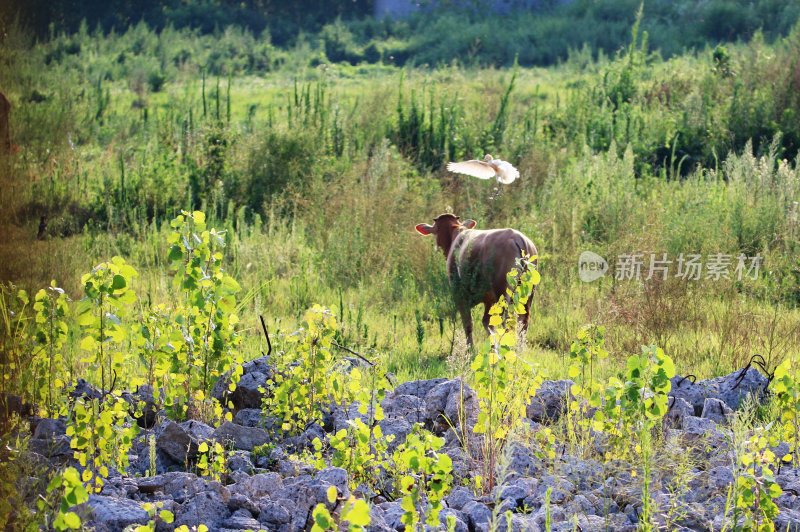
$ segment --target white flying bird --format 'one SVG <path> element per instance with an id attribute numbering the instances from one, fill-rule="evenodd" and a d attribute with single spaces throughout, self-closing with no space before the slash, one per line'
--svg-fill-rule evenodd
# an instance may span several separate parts
<path id="1" fill-rule="evenodd" d="M 483 160 L 472 160 L 461 162 L 449 162 L 446 167 L 449 171 L 456 173 L 464 174 L 483 179 L 489 179 L 495 176 L 499 183 L 505 184 L 509 184 L 519 177 L 519 171 L 509 163 L 505 161 L 493 158 L 490 154 L 486 154 Z"/>

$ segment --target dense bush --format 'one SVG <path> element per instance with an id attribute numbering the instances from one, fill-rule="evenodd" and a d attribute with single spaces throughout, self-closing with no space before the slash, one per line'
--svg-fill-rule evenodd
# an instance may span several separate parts
<path id="1" fill-rule="evenodd" d="M 39 37 L 46 37 L 54 31 L 75 32 L 83 24 L 106 31 L 122 30 L 133 24 L 144 22 L 153 27 L 162 28 L 169 26 L 193 28 L 208 34 L 228 25 L 245 27 L 257 34 L 268 29 L 282 45 L 294 40 L 300 31 L 317 31 L 325 24 L 341 16 L 351 18 L 362 17 L 372 12 L 372 1 L 333 0 L 322 4 L 310 1 L 250 0 L 243 1 L 223 0 L 219 1 L 205 0 L 194 2 L 177 2 L 173 0 L 150 0 L 128 3 L 94 1 L 77 3 L 66 0 L 48 1 L 34 0 L 18 4 L 12 0 L 1 0 L 0 9 L 6 24 L 18 20 L 30 27 Z"/>
<path id="2" fill-rule="evenodd" d="M 29 2 L 22 6 L 5 6 L 6 24 L 19 20 L 33 29 L 39 37 L 50 38 L 61 32 L 76 33 L 83 27 L 121 31 L 141 21 L 155 28 L 191 28 L 203 34 L 225 35 L 224 28 L 233 25 L 262 36 L 259 40 L 288 48 L 304 42 L 321 43 L 328 61 L 356 64 L 360 61 L 438 65 L 455 62 L 477 65 L 510 66 L 516 55 L 523 66 L 557 64 L 567 59 L 572 52 L 587 44 L 594 54 L 614 54 L 628 42 L 628 31 L 635 19 L 640 0 L 542 2 L 535 10 L 497 10 L 487 1 L 466 3 L 432 3 L 403 20 L 372 19 L 373 2 L 340 0 L 325 3 L 258 1 L 234 2 L 230 0 L 180 3 L 162 0 L 151 0 L 126 7 L 99 5 L 94 1 L 75 6 L 66 1 Z M 800 15 L 800 2 L 769 0 L 746 2 L 682 0 L 678 2 L 657 1 L 645 4 L 641 29 L 650 33 L 652 48 L 667 58 L 691 49 L 752 38 L 760 29 L 769 42 L 787 34 Z M 218 52 L 221 57 L 244 59 L 248 70 L 270 70 L 272 53 L 252 43 L 233 54 L 224 36 Z M 80 52 L 81 41 L 72 40 L 51 51 L 53 59 Z M 212 70 L 219 71 L 218 58 L 212 57 L 197 63 L 214 65 Z"/>

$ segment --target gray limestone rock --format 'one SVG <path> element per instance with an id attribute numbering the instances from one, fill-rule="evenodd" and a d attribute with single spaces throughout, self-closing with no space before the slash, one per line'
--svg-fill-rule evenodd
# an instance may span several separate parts
<path id="1" fill-rule="evenodd" d="M 182 525 L 186 525 L 190 527 L 195 527 L 201 524 L 206 525 L 211 531 L 221 527 L 222 523 L 229 517 L 231 513 L 227 506 L 216 492 L 212 491 L 205 491 L 196 494 L 187 500 L 176 514 L 174 523 L 176 527 Z"/>
<path id="2" fill-rule="evenodd" d="M 130 525 L 135 524 L 146 524 L 149 520 L 149 514 L 142 508 L 141 504 L 133 500 L 111 497 L 95 495 L 91 495 L 88 500 L 88 504 L 91 510 L 88 520 L 101 524 L 112 532 L 120 532 Z"/>
<path id="3" fill-rule="evenodd" d="M 713 398 L 706 398 L 700 418 L 709 419 L 720 425 L 726 425 L 728 421 L 728 417 L 732 412 L 731 408 L 726 403 L 719 399 Z"/>
<path id="4" fill-rule="evenodd" d="M 256 427 L 249 427 L 226 421 L 212 433 L 211 438 L 221 443 L 227 447 L 227 443 L 232 443 L 234 449 L 251 451 L 256 447 L 267 443 L 270 439 L 267 433 L 264 429 Z"/>
<path id="5" fill-rule="evenodd" d="M 541 423 L 546 422 L 552 422 L 560 418 L 565 409 L 567 396 L 570 392 L 570 388 L 575 384 L 572 380 L 567 379 L 556 381 L 543 381 L 536 393 L 531 399 L 526 408 L 526 416 L 533 421 Z"/>

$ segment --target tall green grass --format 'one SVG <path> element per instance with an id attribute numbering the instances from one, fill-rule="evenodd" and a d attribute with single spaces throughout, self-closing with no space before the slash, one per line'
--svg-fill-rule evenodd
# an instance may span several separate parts
<path id="1" fill-rule="evenodd" d="M 618 356 L 655 341 L 695 373 L 716 374 L 745 363 L 751 353 L 769 351 L 776 361 L 797 344 L 775 342 L 776 330 L 789 339 L 797 335 L 800 280 L 797 275 L 798 122 L 792 119 L 800 109 L 795 86 L 800 29 L 771 45 L 761 39 L 665 60 L 649 52 L 642 34 L 635 32 L 630 47 L 599 62 L 583 51 L 561 66 L 548 69 L 441 68 L 400 70 L 386 65 L 334 65 L 311 61 L 313 49 L 279 52 L 268 73 L 241 61 L 260 47 L 246 32 L 232 28 L 214 39 L 182 30 L 153 31 L 141 24 L 117 35 L 78 33 L 39 44 L 12 30 L 5 39 L 0 78 L 12 104 L 11 129 L 18 153 L 0 159 L 0 171 L 9 194 L 0 211 L 8 236 L 2 243 L 1 277 L 34 289 L 53 279 L 77 296 L 79 273 L 117 253 L 125 256 L 142 274 L 139 282 L 148 302 L 165 300 L 165 223 L 182 209 L 204 209 L 214 225 L 230 232 L 229 265 L 244 288 L 243 325 L 251 334 L 249 355 L 258 355 L 257 316 L 264 313 L 274 330 L 291 331 L 299 314 L 314 301 L 335 309 L 344 325 L 343 342 L 386 358 L 401 377 L 442 375 L 461 347 L 440 251 L 413 231 L 413 226 L 448 210 L 477 220 L 479 228 L 514 226 L 529 235 L 539 248 L 542 275 L 529 337 L 529 356 L 547 360 L 555 374 L 576 330 L 589 320 L 608 325 L 610 349 Z M 762 254 L 766 265 L 756 281 L 637 283 L 604 279 L 588 286 L 576 278 L 577 255 L 588 248 L 613 261 L 620 253 Z M 486 151 L 516 164 L 522 178 L 506 187 L 448 173 L 442 166 L 449 160 L 482 156 Z M 48 216 L 47 239 L 34 240 L 41 215 Z"/>

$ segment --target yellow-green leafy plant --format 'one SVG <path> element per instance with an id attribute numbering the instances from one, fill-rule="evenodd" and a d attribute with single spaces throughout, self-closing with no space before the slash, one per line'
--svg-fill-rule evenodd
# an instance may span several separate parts
<path id="1" fill-rule="evenodd" d="M 195 527 L 190 527 L 186 525 L 181 525 L 175 528 L 175 532 L 208 532 L 208 528 L 205 524 L 200 524 Z"/>
<path id="2" fill-rule="evenodd" d="M 570 350 L 570 359 L 579 363 L 577 366 L 573 365 L 570 366 L 569 374 L 570 378 L 575 379 L 580 377 L 578 385 L 591 388 L 594 381 L 594 365 L 598 359 L 603 359 L 607 357 L 608 353 L 605 348 L 605 327 L 588 324 L 581 328 L 578 332 L 576 340 L 572 342 Z M 588 366 L 588 380 L 586 374 Z"/>
<path id="3" fill-rule="evenodd" d="M 552 528 L 551 504 L 552 490 L 552 486 L 548 486 L 547 490 L 546 490 L 544 503 L 543 505 L 545 509 L 545 518 L 544 523 L 546 532 L 551 532 Z"/>
<path id="4" fill-rule="evenodd" d="M 452 486 L 452 460 L 448 455 L 438 452 L 444 444 L 444 440 L 423 429 L 420 424 L 416 424 L 404 443 L 395 450 L 393 457 L 396 471 L 399 475 L 397 487 L 402 497 L 401 505 L 405 512 L 402 517 L 402 523 L 406 525 L 406 529 L 411 531 L 424 530 L 426 525 L 433 527 L 440 527 L 439 514 L 442 507 L 441 502 L 448 494 Z"/>
<path id="5" fill-rule="evenodd" d="M 776 398 L 780 414 L 779 421 L 783 439 L 790 445 L 790 453 L 780 458 L 785 461 L 791 461 L 794 467 L 800 467 L 800 357 L 794 355 L 788 357 L 775 369 L 773 379 L 770 385 L 772 391 Z"/>
<path id="6" fill-rule="evenodd" d="M 660 347 L 643 347 L 641 355 L 633 355 L 628 358 L 624 383 L 614 376 L 609 380 L 603 394 L 602 407 L 595 410 L 593 421 L 593 429 L 608 433 L 611 438 L 612 448 L 608 451 L 621 456 L 630 452 L 639 452 L 639 442 L 635 436 L 645 427 L 653 428 L 667 412 L 669 399 L 667 395 L 671 388 L 670 380 L 675 374 L 674 364 Z"/>
<path id="7" fill-rule="evenodd" d="M 109 465 L 113 465 L 123 474 L 128 464 L 128 453 L 133 439 L 138 432 L 138 425 L 131 423 L 128 411 L 129 405 L 126 401 L 114 394 L 109 394 L 102 398 L 81 398 L 76 401 L 70 413 L 66 433 L 71 439 L 70 444 L 74 452 L 74 456 L 84 469 L 80 477 L 91 493 L 99 492 L 104 484 L 103 479 L 109 476 Z"/>
<path id="8" fill-rule="evenodd" d="M 361 484 L 374 488 L 379 484 L 381 469 L 386 466 L 389 457 L 388 444 L 394 440 L 394 434 L 384 437 L 380 425 L 375 424 L 372 428 L 359 418 L 348 421 L 349 427 L 345 429 L 341 429 L 335 434 L 330 437 L 328 443 L 332 451 L 330 461 L 332 466 L 345 468 L 349 473 L 351 489 Z M 323 464 L 319 452 L 322 448 L 322 443 L 316 438 L 313 445 L 318 452 L 318 466 Z"/>
<path id="9" fill-rule="evenodd" d="M 137 380 L 136 384 L 146 384 L 151 387 L 156 409 L 164 408 L 171 417 L 179 418 L 183 412 L 181 398 L 185 391 L 183 385 L 186 381 L 186 366 L 182 365 L 183 359 L 175 355 L 184 349 L 185 343 L 181 328 L 176 326 L 177 313 L 171 308 L 162 304 L 153 306 L 143 314 L 137 327 L 133 342 L 138 349 L 139 357 L 145 368 L 144 378 Z"/>
<path id="10" fill-rule="evenodd" d="M 0 432 L 0 528 L 7 528 L 14 515 L 16 508 L 10 499 L 19 492 L 16 479 L 22 475 L 17 465 L 21 463 L 19 459 L 21 455 L 20 451 L 12 445 L 12 441 L 5 429 Z"/>
<path id="11" fill-rule="evenodd" d="M 88 500 L 88 494 L 81 480 L 80 475 L 74 467 L 69 467 L 54 475 L 51 479 L 47 487 L 48 498 L 40 497 L 37 503 L 38 511 L 43 515 L 44 524 L 58 531 L 69 530 L 82 530 L 81 518 L 71 508 Z M 50 502 L 54 494 L 56 498 L 52 507 Z"/>
<path id="12" fill-rule="evenodd" d="M 83 336 L 79 346 L 90 355 L 81 361 L 88 364 L 91 375 L 96 376 L 99 372 L 99 382 L 101 393 L 105 394 L 114 387 L 116 379 L 121 372 L 126 356 L 119 348 L 126 336 L 126 329 L 122 322 L 127 315 L 129 307 L 136 302 L 135 292 L 131 289 L 130 281 L 139 274 L 120 257 L 113 257 L 111 261 L 99 264 L 90 272 L 82 276 L 81 282 L 86 296 L 79 302 L 76 312 L 78 324 L 82 327 Z"/>
<path id="13" fill-rule="evenodd" d="M 305 315 L 302 328 L 287 337 L 287 341 L 294 344 L 294 349 L 277 358 L 275 376 L 267 382 L 268 391 L 265 395 L 264 408 L 268 415 L 281 420 L 281 430 L 287 434 L 297 434 L 313 423 L 321 424 L 323 408 L 333 394 L 333 383 L 339 379 L 336 373 L 330 371 L 332 360 L 331 346 L 337 327 L 335 318 L 329 310 L 315 304 Z"/>
<path id="14" fill-rule="evenodd" d="M 29 366 L 31 352 L 29 328 L 30 324 L 27 313 L 29 302 L 29 298 L 26 291 L 18 288 L 12 284 L 0 284 L 0 315 L 2 330 L 0 337 L 0 364 L 2 371 L 0 390 L 4 393 L 11 392 L 26 393 L 22 383 L 27 382 L 22 378 L 22 374 Z"/>
<path id="15" fill-rule="evenodd" d="M 602 386 L 594 381 L 594 367 L 598 360 L 609 357 L 605 347 L 605 327 L 588 324 L 581 328 L 578 332 L 576 340 L 572 342 L 570 350 L 570 358 L 572 362 L 568 371 L 569 378 L 578 381 L 571 389 L 572 394 L 587 399 L 589 405 L 596 406 L 600 404 L 602 396 Z M 582 405 L 584 409 L 586 404 Z"/>
<path id="16" fill-rule="evenodd" d="M 490 310 L 490 335 L 481 346 L 471 365 L 475 378 L 475 390 L 481 407 L 473 432 L 483 435 L 483 465 L 485 469 L 481 484 L 487 492 L 492 490 L 495 484 L 495 471 L 498 458 L 505 444 L 508 433 L 526 416 L 526 407 L 542 380 L 531 364 L 521 358 L 516 352 L 518 315 L 526 312 L 526 304 L 535 286 L 541 277 L 531 261 L 534 257 L 517 259 L 517 266 L 507 274 L 508 288 L 506 294 Z"/>
<path id="17" fill-rule="evenodd" d="M 587 410 L 592 407 L 596 408 L 601 406 L 603 401 L 603 385 L 594 381 L 594 367 L 598 360 L 608 357 L 608 353 L 605 349 L 605 327 L 588 324 L 581 328 L 578 332 L 576 340 L 572 342 L 570 350 L 571 363 L 568 372 L 569 378 L 577 381 L 571 388 L 567 394 L 568 404 L 565 420 L 568 441 L 574 448 L 584 443 L 586 438 L 590 437 L 587 430 L 591 425 L 591 420 L 587 419 Z"/>
<path id="18" fill-rule="evenodd" d="M 197 463 L 197 467 L 201 474 L 214 480 L 222 482 L 227 472 L 227 454 L 223 445 L 215 441 L 209 443 L 205 442 L 201 442 L 198 447 L 199 457 Z"/>
<path id="19" fill-rule="evenodd" d="M 640 513 L 640 529 L 652 531 L 652 502 L 650 498 L 650 480 L 652 460 L 652 432 L 656 426 L 660 426 L 663 416 L 667 413 L 669 399 L 667 395 L 671 388 L 671 378 L 675 375 L 674 362 L 657 346 L 643 347 L 641 355 L 633 355 L 628 358 L 624 384 L 617 378 L 611 378 L 604 394 L 602 407 L 595 411 L 593 427 L 608 433 L 613 447 L 609 452 L 613 457 L 615 448 L 620 456 L 638 456 L 642 467 L 642 509 Z"/>
<path id="20" fill-rule="evenodd" d="M 113 464 L 122 471 L 127 467 L 129 448 L 138 429 L 138 425 L 128 423 L 128 403 L 112 392 L 125 361 L 125 355 L 119 348 L 126 336 L 126 331 L 122 321 L 131 305 L 137 300 L 129 283 L 138 273 L 120 257 L 114 257 L 110 262 L 102 263 L 81 278 L 86 296 L 78 304 L 77 320 L 83 331 L 80 347 L 91 355 L 81 361 L 88 364 L 90 381 L 100 385 L 100 397 L 85 396 L 77 400 L 71 410 L 67 427 L 75 457 L 84 468 L 81 477 L 90 492 L 99 492 L 108 473 L 108 464 Z"/>
<path id="21" fill-rule="evenodd" d="M 42 487 L 40 483 L 23 482 L 24 478 L 42 474 L 40 464 L 30 459 L 29 447 L 28 420 L 14 415 L 6 421 L 7 425 L 0 429 L 0 530 L 36 530 L 36 526 L 52 515 L 42 510 L 35 513 L 30 511 L 32 504 L 30 494 L 36 497 L 37 509 L 42 502 L 41 508 L 56 507 L 55 496 L 38 493 Z"/>
<path id="22" fill-rule="evenodd" d="M 149 502 L 142 505 L 142 507 L 148 514 L 150 518 L 147 524 L 129 527 L 125 529 L 130 532 L 155 532 L 157 524 L 161 522 L 168 525 L 174 521 L 174 514 L 168 510 L 163 510 L 163 502 L 160 501 L 154 504 Z"/>
<path id="23" fill-rule="evenodd" d="M 268 442 L 261 445 L 255 447 L 251 453 L 251 458 L 255 459 L 263 457 L 268 457 L 272 451 L 276 446 L 274 442 Z"/>
<path id="24" fill-rule="evenodd" d="M 777 460 L 770 446 L 769 431 L 771 427 L 767 426 L 753 431 L 752 435 L 744 442 L 744 452 L 738 456 L 738 463 L 735 469 L 735 479 L 733 488 L 733 522 L 726 522 L 722 530 L 733 530 L 745 532 L 771 532 L 775 530 L 774 520 L 780 512 L 774 500 L 782 494 L 782 490 L 776 480 L 773 467 Z"/>
<path id="25" fill-rule="evenodd" d="M 34 337 L 35 341 L 35 352 L 32 366 L 33 376 L 33 400 L 40 408 L 40 412 L 48 417 L 53 417 L 61 412 L 63 403 L 60 399 L 65 386 L 66 362 L 63 353 L 68 334 L 69 298 L 62 289 L 57 287 L 54 279 L 48 288 L 39 290 L 35 296 L 33 308 L 35 319 Z"/>
<path id="26" fill-rule="evenodd" d="M 351 495 L 348 500 L 343 502 L 337 515 L 332 515 L 324 504 L 320 503 L 314 508 L 312 516 L 313 520 L 311 532 L 321 532 L 331 530 L 342 532 L 360 532 L 365 531 L 371 522 L 369 505 L 363 500 Z M 327 497 L 330 504 L 336 504 L 338 492 L 335 486 L 330 486 L 327 491 Z M 348 526 L 343 526 L 345 522 Z"/>
<path id="27" fill-rule="evenodd" d="M 351 488 L 363 484 L 373 488 L 378 487 L 382 469 L 390 459 L 389 445 L 394 439 L 394 435 L 384 436 L 378 423 L 385 418 L 381 404 L 386 392 L 385 385 L 376 385 L 385 381 L 378 378 L 377 366 L 373 365 L 370 369 L 369 385 L 365 385 L 362 372 L 357 368 L 353 368 L 346 383 L 341 379 L 334 379 L 333 384 L 335 401 L 339 404 L 348 404 L 354 396 L 359 404 L 358 413 L 365 418 L 348 419 L 348 427 L 338 431 L 327 440 L 332 452 L 329 459 L 332 466 L 348 469 Z M 314 442 L 318 467 L 325 467 L 325 462 L 322 456 L 323 443 L 316 438 Z"/>
<path id="28" fill-rule="evenodd" d="M 545 463 L 554 464 L 556 456 L 556 435 L 551 427 L 546 427 L 544 426 L 535 432 L 533 438 L 536 444 L 534 450 L 534 454 Z"/>
<path id="29" fill-rule="evenodd" d="M 225 232 L 207 228 L 205 214 L 201 211 L 183 212 L 170 222 L 173 230 L 168 237 L 170 248 L 168 257 L 172 267 L 176 272 L 172 285 L 182 296 L 183 304 L 175 311 L 175 322 L 181 332 L 184 341 L 173 350 L 174 367 L 183 368 L 182 384 L 186 393 L 204 413 L 208 418 L 219 418 L 222 412 L 220 407 L 207 401 L 209 390 L 224 373 L 231 371 L 230 390 L 234 389 L 241 374 L 241 355 L 238 350 L 241 339 L 235 330 L 239 320 L 236 311 L 236 295 L 240 290 L 240 286 L 223 268 L 223 250 L 225 246 Z M 228 412 L 225 417 L 230 421 L 231 417 Z"/>
<path id="30" fill-rule="evenodd" d="M 334 371 L 330 377 L 330 384 L 328 392 L 329 398 L 335 403 L 341 405 L 348 405 L 355 401 L 359 403 L 358 411 L 361 415 L 366 417 L 369 426 L 384 419 L 383 411 L 381 404 L 386 394 L 386 380 L 384 375 L 380 373 L 378 364 L 369 361 L 370 366 L 366 374 L 358 367 L 354 367 L 349 371 Z"/>

